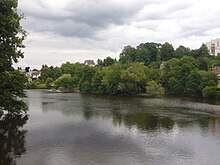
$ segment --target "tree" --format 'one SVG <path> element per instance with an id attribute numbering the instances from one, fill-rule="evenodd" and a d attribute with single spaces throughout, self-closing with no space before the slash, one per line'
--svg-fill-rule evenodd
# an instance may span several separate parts
<path id="1" fill-rule="evenodd" d="M 92 80 L 94 76 L 96 71 L 94 67 L 86 66 L 84 66 L 84 67 L 79 78 L 80 78 L 79 85 L 79 89 L 82 93 L 83 92 L 87 93 L 92 91 Z"/>
<path id="2" fill-rule="evenodd" d="M 152 42 L 146 42 L 148 43 L 141 44 L 136 48 L 143 47 L 148 50 L 149 54 L 150 62 L 156 61 L 158 59 L 159 51 L 160 53 L 161 44 L 156 43 Z"/>
<path id="3" fill-rule="evenodd" d="M 204 44 L 203 43 L 199 49 L 196 49 L 192 50 L 191 54 L 194 58 L 205 57 L 210 57 L 209 51 L 206 45 Z"/>
<path id="4" fill-rule="evenodd" d="M 146 85 L 145 78 L 145 71 L 146 67 L 142 64 L 144 63 L 131 63 L 129 67 L 127 69 L 123 70 L 122 71 L 120 77 L 121 81 L 118 86 L 118 89 L 120 93 L 125 94 L 130 94 L 128 95 L 136 94 L 145 90 L 145 83 Z"/>
<path id="5" fill-rule="evenodd" d="M 166 42 L 162 45 L 161 50 L 161 57 L 163 61 L 165 61 L 169 60 L 173 57 L 174 53 L 174 49 L 172 45 L 167 42 Z"/>
<path id="6" fill-rule="evenodd" d="M 125 63 L 134 62 L 135 60 L 136 49 L 132 47 L 129 45 L 127 47 L 126 45 L 120 54 L 120 59 L 118 60 L 122 63 Z"/>
<path id="7" fill-rule="evenodd" d="M 209 57 L 210 56 L 209 51 L 206 45 L 204 44 L 202 44 L 200 48 L 198 50 L 198 57 Z"/>
<path id="8" fill-rule="evenodd" d="M 189 48 L 183 47 L 185 46 L 180 45 L 176 50 L 174 54 L 174 57 L 177 58 L 182 58 L 184 56 L 189 56 L 191 52 Z"/>
<path id="9" fill-rule="evenodd" d="M 112 57 L 108 57 L 104 59 L 103 62 L 102 66 L 105 66 L 103 67 L 108 66 L 109 66 L 115 63 L 116 61 L 117 60 L 110 58 Z"/>
<path id="10" fill-rule="evenodd" d="M 198 59 L 199 65 L 199 69 L 202 70 L 208 71 L 209 65 L 208 67 L 209 63 L 209 59 L 206 57 L 199 57 Z"/>
<path id="11" fill-rule="evenodd" d="M 153 81 L 149 81 L 147 84 L 146 89 L 146 93 L 152 96 L 160 96 L 164 94 L 164 89 L 161 84 L 157 83 L 158 82 L 151 80 Z"/>
<path id="12" fill-rule="evenodd" d="M 174 58 L 166 62 L 163 69 L 162 78 L 162 82 L 164 87 L 168 93 L 176 94 L 181 95 L 192 94 L 196 94 L 199 91 L 195 90 L 192 90 L 192 88 L 196 89 L 198 87 L 193 87 L 195 84 L 195 86 L 198 85 L 196 80 L 200 76 L 195 73 L 198 70 L 199 66 L 198 61 L 192 57 L 188 56 L 184 56 L 184 57 L 180 59 L 176 59 Z M 192 93 L 192 92 L 196 92 L 196 93 Z"/>
<path id="13" fill-rule="evenodd" d="M 54 80 L 51 78 L 47 78 L 45 82 L 46 88 L 51 88 L 52 86 L 52 84 Z"/>
<path id="14" fill-rule="evenodd" d="M 0 62 L 0 117 L 3 112 L 3 110 L 7 111 L 11 113 L 15 113 L 15 112 L 19 113 L 26 110 L 27 108 L 26 104 L 18 98 L 24 96 L 23 87 L 24 89 L 25 77 L 20 72 L 15 70 L 12 66 L 13 63 L 17 63 L 19 58 L 23 58 L 23 53 L 21 49 L 25 47 L 22 43 L 26 36 L 26 33 L 20 24 L 20 20 L 24 17 L 22 15 L 18 14 L 17 9 L 17 4 L 18 6 L 17 0 L 1 0 L 0 3 Z"/>
<path id="15" fill-rule="evenodd" d="M 210 99 L 215 99 L 217 95 L 217 87 L 215 86 L 206 86 L 202 91 L 203 97 Z"/>
<path id="16" fill-rule="evenodd" d="M 120 76 L 124 66 L 122 64 L 118 63 L 117 63 L 115 64 L 114 64 L 108 67 L 106 67 L 105 74 L 103 77 L 102 82 L 102 84 L 101 84 L 104 89 L 106 89 L 106 94 L 118 94 L 119 90 L 118 92 L 118 86 L 121 80 Z"/>
<path id="17" fill-rule="evenodd" d="M 58 78 L 55 82 L 56 87 L 58 88 L 60 87 L 66 89 L 73 89 L 77 86 L 78 82 L 78 77 L 73 77 L 69 74 L 64 74 Z"/>

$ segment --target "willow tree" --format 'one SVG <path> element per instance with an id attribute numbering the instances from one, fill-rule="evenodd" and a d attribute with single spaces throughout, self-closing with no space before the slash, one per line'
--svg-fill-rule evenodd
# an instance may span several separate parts
<path id="1" fill-rule="evenodd" d="M 19 113 L 27 109 L 26 104 L 19 98 L 24 96 L 24 90 L 25 76 L 20 73 L 13 68 L 13 63 L 17 63 L 19 58 L 23 58 L 22 48 L 24 48 L 23 41 L 25 39 L 26 35 L 25 31 L 20 24 L 20 22 L 23 17 L 22 15 L 18 13 L 17 8 L 18 3 L 17 0 L 0 0 L 0 117 L 3 113 L 3 111 L 7 111 L 10 113 Z"/>

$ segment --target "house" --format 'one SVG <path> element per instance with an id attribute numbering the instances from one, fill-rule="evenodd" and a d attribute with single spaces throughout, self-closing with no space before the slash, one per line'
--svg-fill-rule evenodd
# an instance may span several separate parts
<path id="1" fill-rule="evenodd" d="M 41 72 L 39 71 L 31 71 L 30 75 L 31 75 L 32 80 L 36 80 L 41 76 Z"/>
<path id="2" fill-rule="evenodd" d="M 217 54 L 220 53 L 220 38 L 216 38 L 218 39 L 211 40 L 211 41 L 206 43 L 206 45 L 208 48 L 210 54 L 215 56 L 219 55 Z"/>
<path id="3" fill-rule="evenodd" d="M 213 72 L 217 74 L 218 80 L 220 80 L 220 66 L 215 66 L 213 70 Z"/>
<path id="4" fill-rule="evenodd" d="M 30 67 L 26 67 L 25 69 L 18 70 L 25 75 L 28 79 L 29 84 L 30 83 L 34 80 L 36 80 L 41 76 L 41 72 L 36 70 L 31 71 L 30 69 L 26 69 Z"/>
<path id="5" fill-rule="evenodd" d="M 85 60 L 84 63 L 84 65 L 95 66 L 96 65 L 93 60 Z"/>

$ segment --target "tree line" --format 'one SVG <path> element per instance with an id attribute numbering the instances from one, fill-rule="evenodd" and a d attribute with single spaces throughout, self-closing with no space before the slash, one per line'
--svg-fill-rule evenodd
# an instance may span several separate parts
<path id="1" fill-rule="evenodd" d="M 216 98 L 218 94 L 217 92 L 218 80 L 216 74 L 211 71 L 213 67 L 220 64 L 220 56 L 210 56 L 208 49 L 204 44 L 198 49 L 192 50 L 183 46 L 180 46 L 175 50 L 171 44 L 167 42 L 163 44 L 150 42 L 140 44 L 136 47 L 126 46 L 121 52 L 118 60 L 108 57 L 103 60 L 98 59 L 96 67 L 74 63 L 67 62 L 58 67 L 43 65 L 41 69 L 41 75 L 40 79 L 33 82 L 26 87 L 31 88 L 49 88 L 75 90 L 85 93 L 103 94 L 112 95 L 128 95 L 145 94 L 153 96 L 158 96 L 163 94 L 187 96 L 194 96 L 210 98 Z"/>

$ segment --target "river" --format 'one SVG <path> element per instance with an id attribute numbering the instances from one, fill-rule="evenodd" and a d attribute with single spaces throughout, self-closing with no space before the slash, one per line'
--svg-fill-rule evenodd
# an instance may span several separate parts
<path id="1" fill-rule="evenodd" d="M 10 118 L 0 122 L 0 159 L 2 164 L 35 165 L 161 165 L 220 165 L 220 106 L 205 103 L 195 102 L 174 98 L 141 98 L 106 96 L 96 96 L 73 93 L 50 93 L 38 90 L 28 90 L 25 100 L 29 107 L 28 116 L 17 118 L 16 120 Z"/>

